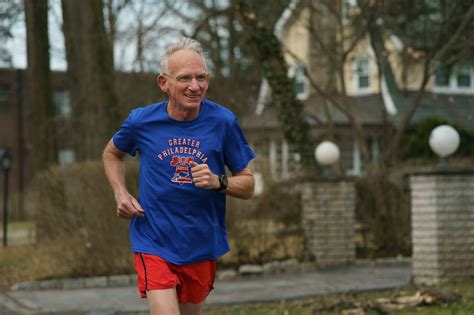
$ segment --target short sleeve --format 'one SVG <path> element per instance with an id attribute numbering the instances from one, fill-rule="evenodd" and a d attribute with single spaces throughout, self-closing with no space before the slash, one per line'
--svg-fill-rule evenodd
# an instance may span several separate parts
<path id="1" fill-rule="evenodd" d="M 255 156 L 254 152 L 253 152 L 244 136 L 242 131 L 238 123 L 236 118 L 234 117 L 233 121 L 232 121 L 226 134 L 224 145 L 224 155 L 225 163 L 229 169 L 232 173 L 236 173 L 244 169 L 248 164 Z"/>
<path id="2" fill-rule="evenodd" d="M 133 110 L 125 120 L 118 131 L 117 131 L 113 137 L 113 142 L 116 147 L 121 151 L 129 154 L 135 156 L 137 149 L 137 145 L 135 141 L 134 135 L 133 120 Z"/>

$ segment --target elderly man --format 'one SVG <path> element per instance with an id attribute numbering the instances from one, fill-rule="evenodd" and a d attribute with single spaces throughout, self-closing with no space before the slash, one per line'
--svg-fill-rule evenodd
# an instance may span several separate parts
<path id="1" fill-rule="evenodd" d="M 134 253 L 134 264 L 138 274 L 138 287 L 142 297 L 148 299 L 151 314 L 200 314 L 205 300 L 212 289 L 215 277 L 216 259 L 229 251 L 225 226 L 226 195 L 243 199 L 251 198 L 254 190 L 254 179 L 248 164 L 255 156 L 244 137 L 234 114 L 222 106 L 205 99 L 210 79 L 202 46 L 193 39 L 183 38 L 180 42 L 169 47 L 161 61 L 161 72 L 157 78 L 157 85 L 169 96 L 166 101 L 133 110 L 104 149 L 103 158 L 106 174 L 113 189 L 117 205 L 117 216 L 124 219 L 131 219 L 130 228 L 131 249 Z M 123 160 L 125 154 L 135 155 L 138 150 L 140 154 L 139 198 L 135 199 L 125 188 L 125 170 Z M 233 176 L 226 177 L 225 166 Z"/>

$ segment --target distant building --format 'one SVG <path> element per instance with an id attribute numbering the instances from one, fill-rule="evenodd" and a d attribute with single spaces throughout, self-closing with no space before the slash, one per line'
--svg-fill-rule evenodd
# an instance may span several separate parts
<path id="1" fill-rule="evenodd" d="M 306 68 L 312 78 L 329 93 L 333 90 L 344 106 L 349 106 L 354 109 L 367 135 L 366 141 L 370 152 L 371 160 L 376 163 L 382 146 L 383 112 L 387 113 L 387 118 L 395 124 L 405 111 L 420 85 L 422 66 L 419 62 L 407 64 L 401 60 L 402 42 L 394 35 L 387 37 L 385 45 L 390 53 L 389 60 L 393 68 L 397 86 L 403 102 L 395 103 L 384 79 L 380 80 L 374 53 L 368 39 L 364 37 L 354 48 L 348 56 L 341 70 L 343 80 L 336 80 L 330 54 L 322 51 L 325 44 L 327 49 L 332 49 L 343 32 L 349 32 L 346 22 L 336 23 L 332 14 L 314 0 L 312 10 L 308 5 L 308 1 L 293 0 L 276 25 L 275 33 L 280 39 L 284 47 L 285 58 L 289 66 L 289 76 L 295 79 L 295 89 L 297 96 L 304 104 L 305 116 L 311 128 L 310 132 L 320 143 L 331 133 L 341 150 L 343 167 L 347 174 L 360 175 L 364 169 L 358 144 L 346 115 L 323 99 L 312 87 L 303 69 Z M 243 119 L 243 126 L 257 154 L 255 165 L 256 171 L 265 174 L 265 178 L 277 181 L 290 178 L 298 172 L 300 157 L 284 138 L 282 126 L 278 119 L 278 109 L 272 102 L 268 84 L 264 81 L 261 86 L 261 92 L 255 108 L 255 114 Z M 423 119 L 434 116 L 440 116 L 468 130 L 474 131 L 474 63 L 465 63 L 454 66 L 449 73 L 441 68 L 430 78 L 420 105 L 411 122 L 410 129 Z M 344 14 L 355 8 L 350 1 L 331 1 L 344 19 Z M 319 37 L 316 41 L 307 25 L 312 25 Z"/>
<path id="2" fill-rule="evenodd" d="M 17 198 L 12 199 L 12 209 L 22 208 L 22 200 L 21 196 L 31 179 L 30 160 L 34 159 L 35 153 L 31 151 L 30 138 L 32 131 L 29 124 L 30 119 L 29 106 L 26 95 L 26 70 L 22 69 L 0 69 L 0 153 L 7 149 L 11 151 L 12 159 L 10 190 L 13 194 L 20 193 Z M 52 104 L 56 117 L 55 123 L 57 128 L 58 146 L 57 158 L 59 165 L 67 165 L 75 162 L 75 154 L 71 136 L 73 132 L 71 119 L 74 114 L 71 104 L 67 81 L 67 72 L 52 72 Z M 148 105 L 164 97 L 155 83 L 155 78 L 154 74 L 132 73 L 117 73 L 116 77 L 119 105 L 124 119 L 131 108 Z"/>

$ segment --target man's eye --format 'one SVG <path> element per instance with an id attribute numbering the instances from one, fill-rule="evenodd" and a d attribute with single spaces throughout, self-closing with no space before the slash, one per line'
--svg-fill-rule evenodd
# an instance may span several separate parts
<path id="1" fill-rule="evenodd" d="M 206 75 L 199 75 L 196 77 L 197 81 L 200 81 L 201 82 L 206 80 Z"/>
<path id="2" fill-rule="evenodd" d="M 189 82 L 193 79 L 189 76 L 181 76 L 183 77 L 179 77 L 176 79 L 180 82 Z"/>

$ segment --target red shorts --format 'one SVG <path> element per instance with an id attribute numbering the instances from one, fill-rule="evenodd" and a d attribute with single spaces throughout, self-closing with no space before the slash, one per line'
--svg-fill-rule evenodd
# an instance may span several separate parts
<path id="1" fill-rule="evenodd" d="M 179 304 L 192 303 L 197 304 L 203 302 L 207 297 L 213 288 L 216 270 L 216 261 L 212 260 L 196 263 L 184 265 L 175 265 L 170 263 L 155 255 L 135 253 L 134 258 L 134 265 L 138 275 L 138 289 L 142 298 L 146 298 L 146 291 L 176 288 L 178 300 Z"/>

